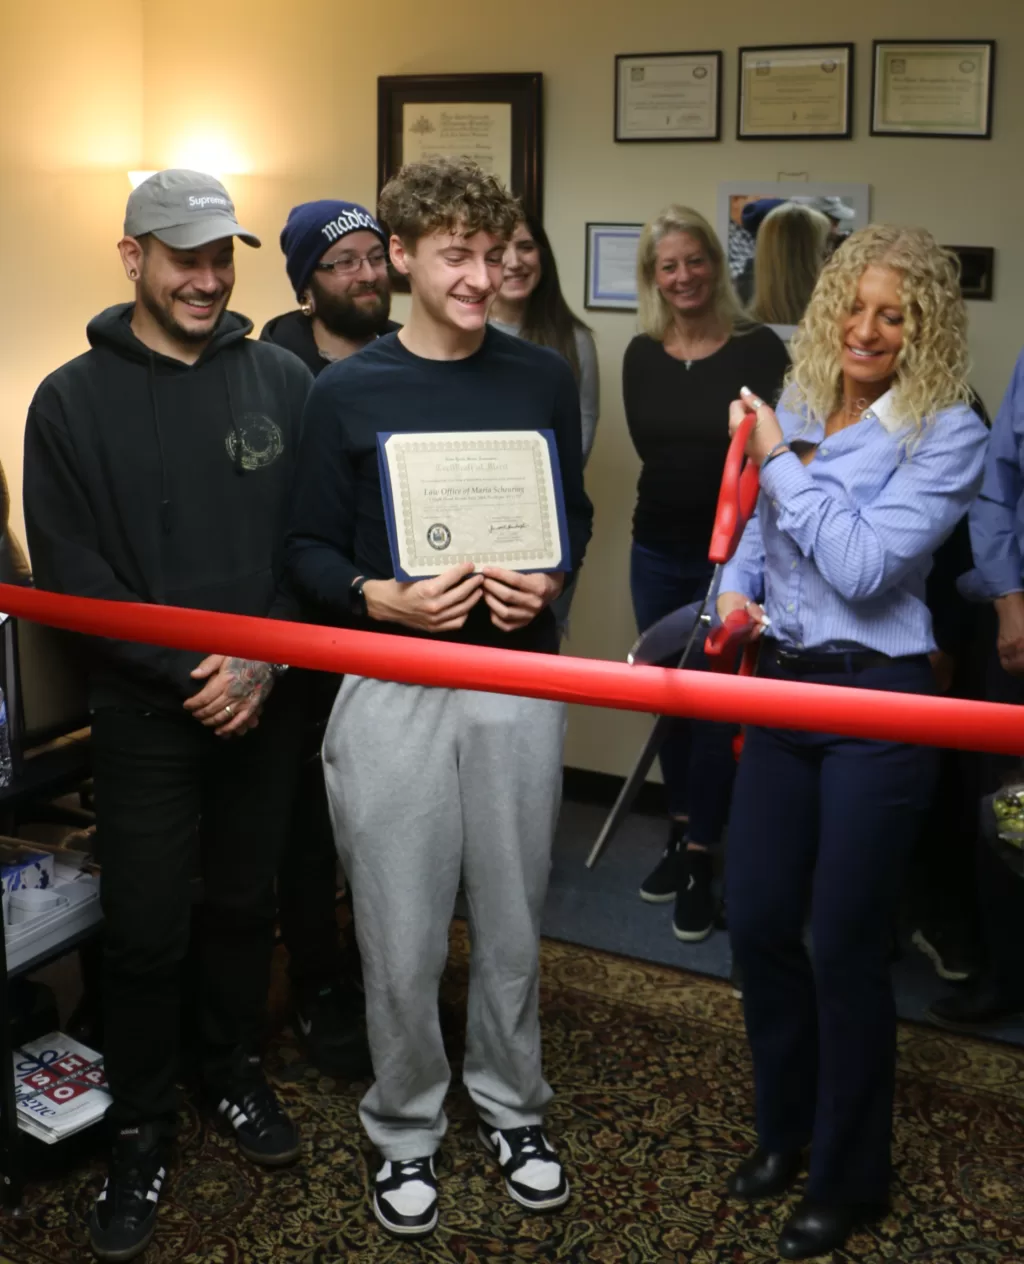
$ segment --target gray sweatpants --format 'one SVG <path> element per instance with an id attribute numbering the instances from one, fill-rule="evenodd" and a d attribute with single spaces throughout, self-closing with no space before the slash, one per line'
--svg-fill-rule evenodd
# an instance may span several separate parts
<path id="1" fill-rule="evenodd" d="M 433 1154 L 448 1127 L 442 1104 L 451 1078 L 439 1025 L 438 986 L 447 959 L 449 927 L 461 875 L 468 906 L 471 950 L 464 1082 L 485 1123 L 503 1128 L 539 1123 L 552 1092 L 542 1075 L 538 1008 L 540 916 L 549 877 L 551 845 L 560 799 L 566 708 L 559 703 L 471 691 L 421 687 L 350 676 L 344 680 L 329 721 L 323 749 L 326 781 L 337 847 L 351 887 L 365 982 L 368 1032 L 376 1080 L 359 1107 L 364 1128 L 385 1159 L 394 1161 Z"/>

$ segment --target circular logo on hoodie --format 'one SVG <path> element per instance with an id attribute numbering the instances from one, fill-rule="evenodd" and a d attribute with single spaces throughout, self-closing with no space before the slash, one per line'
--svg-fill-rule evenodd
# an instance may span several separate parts
<path id="1" fill-rule="evenodd" d="M 241 441 L 241 465 L 246 470 L 251 471 L 267 467 L 277 460 L 285 448 L 281 430 L 272 419 L 262 414 L 246 413 L 237 419 L 237 432 L 233 427 L 228 433 L 225 440 L 226 449 L 232 462 L 238 460 L 238 446 Z"/>

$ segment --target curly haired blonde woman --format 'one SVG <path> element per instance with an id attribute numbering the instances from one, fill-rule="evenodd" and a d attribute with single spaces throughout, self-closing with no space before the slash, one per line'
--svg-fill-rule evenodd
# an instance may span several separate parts
<path id="1" fill-rule="evenodd" d="M 758 419 L 747 452 L 761 470 L 760 506 L 723 578 L 719 614 L 743 607 L 767 623 L 760 659 L 760 674 L 780 680 L 914 693 L 934 693 L 928 655 L 936 648 L 924 591 L 933 553 L 963 515 L 980 484 L 987 430 L 968 405 L 966 316 L 953 260 L 924 230 L 874 226 L 853 235 L 824 268 L 792 347 L 793 365 L 777 413 L 749 394 L 731 406 L 730 429 L 753 407 Z M 904 867 L 936 773 L 933 749 L 773 728 L 750 728 L 737 775 L 729 831 L 727 891 L 733 952 L 743 974 L 745 1018 L 753 1055 L 758 1148 L 729 1179 L 732 1195 L 753 1200 L 780 1194 L 794 1183 L 811 1146 L 807 1194 L 783 1228 L 778 1250 L 785 1259 L 807 1258 L 839 1248 L 854 1228 L 884 1215 L 888 1198 L 896 1020 L 888 960 L 890 931 Z M 813 965 L 801 933 L 810 919 Z"/>

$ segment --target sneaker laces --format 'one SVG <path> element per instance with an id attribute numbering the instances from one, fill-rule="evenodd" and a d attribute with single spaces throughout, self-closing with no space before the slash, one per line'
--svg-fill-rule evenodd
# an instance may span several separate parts
<path id="1" fill-rule="evenodd" d="M 554 1162 L 555 1160 L 545 1142 L 542 1127 L 538 1125 L 529 1125 L 517 1130 L 517 1149 L 516 1158 L 524 1163 L 532 1159 L 540 1159 L 546 1162 Z"/>
<path id="2" fill-rule="evenodd" d="M 273 1090 L 265 1080 L 246 1088 L 237 1099 L 237 1103 L 254 1129 L 259 1133 L 264 1133 L 274 1126 L 286 1122 L 287 1118 Z"/>
<path id="3" fill-rule="evenodd" d="M 393 1162 L 392 1171 L 393 1175 L 397 1172 L 404 1180 L 421 1180 L 425 1178 L 429 1184 L 434 1180 L 430 1157 L 409 1160 Z"/>

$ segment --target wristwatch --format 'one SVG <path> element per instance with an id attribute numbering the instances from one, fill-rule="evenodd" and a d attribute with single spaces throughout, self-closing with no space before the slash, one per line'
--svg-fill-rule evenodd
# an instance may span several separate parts
<path id="1" fill-rule="evenodd" d="M 289 669 L 289 664 L 269 664 L 270 669 L 272 676 L 276 679 L 285 674 Z"/>
<path id="2" fill-rule="evenodd" d="M 358 576 L 351 585 L 349 597 L 351 613 L 359 617 L 367 617 L 368 613 L 365 595 L 363 590 L 366 582 L 366 576 Z"/>

